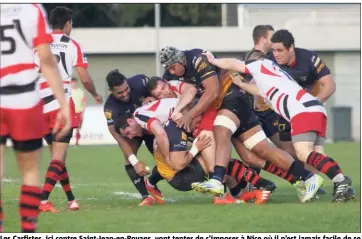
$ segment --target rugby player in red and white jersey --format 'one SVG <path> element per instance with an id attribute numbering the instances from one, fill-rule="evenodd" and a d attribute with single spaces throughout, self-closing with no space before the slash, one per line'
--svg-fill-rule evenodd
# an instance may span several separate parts
<path id="1" fill-rule="evenodd" d="M 11 138 L 16 155 L 22 180 L 19 208 L 22 233 L 36 232 L 41 190 L 39 174 L 39 165 L 43 133 L 43 104 L 36 87 L 36 83 L 39 77 L 38 71 L 34 62 L 34 50 L 38 51 L 40 64 L 51 88 L 60 105 L 60 109 L 56 117 L 56 122 L 53 133 L 57 133 L 59 124 L 64 126 L 57 136 L 62 138 L 70 128 L 70 121 L 69 108 L 63 90 L 62 82 L 51 52 L 49 46 L 53 39 L 48 26 L 46 13 L 40 4 L 1 4 L 1 19 L 0 23 L 1 35 L 0 104 L 0 138 L 7 137 Z M 0 200 L 0 232 L 2 232 L 2 209 Z"/>
<path id="2" fill-rule="evenodd" d="M 88 63 L 80 46 L 76 41 L 69 37 L 72 29 L 72 10 L 65 7 L 56 7 L 50 13 L 50 23 L 53 30 L 52 35 L 54 40 L 50 46 L 53 54 L 58 64 L 59 69 L 64 85 L 64 91 L 70 107 L 72 122 L 72 128 L 65 137 L 55 140 L 50 130 L 54 127 L 54 119 L 59 109 L 59 105 L 54 99 L 53 93 L 48 84 L 45 77 L 41 79 L 39 85 L 40 91 L 44 104 L 45 124 L 44 135 L 52 154 L 52 159 L 47 170 L 45 182 L 42 192 L 42 201 L 39 209 L 44 212 L 56 212 L 56 210 L 49 200 L 49 196 L 58 180 L 59 180 L 66 195 L 68 200 L 68 208 L 71 210 L 78 210 L 79 206 L 73 194 L 70 186 L 68 173 L 65 164 L 68 146 L 73 133 L 73 129 L 79 127 L 79 122 L 77 122 L 74 103 L 71 97 L 71 80 L 74 68 L 75 69 L 84 87 L 94 98 L 97 103 L 102 103 L 102 98 L 97 92 L 92 80 L 87 71 Z"/>
<path id="3" fill-rule="evenodd" d="M 323 173 L 334 182 L 333 202 L 343 202 L 355 198 L 355 193 L 351 186 L 353 181 L 343 174 L 339 164 L 330 157 L 318 151 L 322 148 L 326 135 L 327 115 L 326 110 L 321 102 L 302 88 L 299 84 L 278 66 L 278 65 L 267 59 L 263 59 L 246 63 L 234 58 L 216 59 L 211 52 L 204 53 L 211 64 L 224 69 L 228 69 L 252 75 L 256 85 L 242 82 L 243 81 L 234 82 L 237 86 L 254 95 L 262 97 L 273 109 L 277 113 L 290 123 L 291 127 L 291 131 L 292 141 L 298 158 Z M 322 179 L 319 183 L 322 184 Z"/>

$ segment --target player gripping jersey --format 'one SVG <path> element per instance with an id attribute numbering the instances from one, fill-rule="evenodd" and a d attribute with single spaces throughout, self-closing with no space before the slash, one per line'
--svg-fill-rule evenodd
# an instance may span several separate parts
<path id="1" fill-rule="evenodd" d="M 298 158 L 328 176 L 334 183 L 333 201 L 337 202 L 346 201 L 355 197 L 354 191 L 351 186 L 352 181 L 348 177 L 343 175 L 342 171 L 338 163 L 331 158 L 317 151 L 315 146 L 323 145 L 326 131 L 327 114 L 325 109 L 321 102 L 302 88 L 286 73 L 271 61 L 266 59 L 255 61 L 245 65 L 245 63 L 236 59 L 215 59 L 209 51 L 207 55 L 210 62 L 220 67 L 230 69 L 252 75 L 257 85 L 239 82 L 238 86 L 257 96 L 262 96 L 265 100 L 273 109 L 276 112 L 291 124 L 291 131 L 292 139 Z M 322 182 L 320 180 L 319 187 Z"/>

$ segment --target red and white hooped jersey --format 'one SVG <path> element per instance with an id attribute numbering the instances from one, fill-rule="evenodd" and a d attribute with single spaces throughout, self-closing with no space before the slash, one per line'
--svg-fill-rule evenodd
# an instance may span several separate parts
<path id="1" fill-rule="evenodd" d="M 53 32 L 52 36 L 54 40 L 50 45 L 51 50 L 56 60 L 61 77 L 63 81 L 65 93 L 68 103 L 71 96 L 71 80 L 74 68 L 75 67 L 79 67 L 88 68 L 88 63 L 86 58 L 79 44 L 74 40 L 68 36 L 63 32 Z M 48 84 L 46 79 L 42 77 L 39 82 L 38 88 L 39 87 L 41 96 L 44 102 L 44 113 L 45 113 L 59 109 L 60 106 L 58 102 L 55 98 L 51 89 Z M 36 53 L 35 62 L 39 67 L 39 59 Z"/>
<path id="2" fill-rule="evenodd" d="M 259 60 L 246 65 L 246 73 L 251 74 L 261 92 L 263 98 L 273 109 L 277 113 L 288 121 L 298 114 L 309 112 L 319 112 L 327 116 L 326 111 L 322 103 L 318 101 L 318 99 L 305 91 L 294 79 L 281 69 L 274 63 L 267 59 Z"/>
<path id="3" fill-rule="evenodd" d="M 150 103 L 141 107 L 137 108 L 133 114 L 138 124 L 140 124 L 142 128 L 147 129 L 145 130 L 151 131 L 149 127 L 154 120 L 158 120 L 162 124 L 163 124 L 169 119 L 172 114 L 174 109 L 180 100 L 177 98 L 165 98 L 163 99 L 157 100 Z"/>
<path id="4" fill-rule="evenodd" d="M 1 50 L 0 89 L 0 100 L 1 108 L 18 109 L 26 109 L 37 105 L 40 100 L 39 92 L 36 89 L 36 83 L 39 77 L 38 69 L 34 63 L 34 48 L 39 45 L 51 43 L 53 39 L 50 34 L 51 30 L 48 24 L 46 13 L 40 4 L 1 4 L 0 8 L 1 12 L 0 30 L 1 38 L 0 46 Z"/>

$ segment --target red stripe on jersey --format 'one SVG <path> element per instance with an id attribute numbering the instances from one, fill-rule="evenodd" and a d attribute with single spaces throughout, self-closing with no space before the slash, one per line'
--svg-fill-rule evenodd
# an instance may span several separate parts
<path id="1" fill-rule="evenodd" d="M 40 83 L 39 88 L 40 86 L 40 90 L 42 90 L 50 87 L 49 86 L 49 85 L 47 81 L 45 82 Z M 70 81 L 63 81 L 63 84 L 70 84 Z"/>
<path id="2" fill-rule="evenodd" d="M 266 95 L 268 98 L 271 93 L 276 87 L 274 87 L 270 88 L 267 92 Z"/>
<path id="3" fill-rule="evenodd" d="M 36 9 L 37 7 L 38 12 L 36 36 L 33 39 L 33 47 L 35 47 L 42 44 L 51 43 L 53 42 L 53 36 L 52 38 L 51 34 L 47 33 L 46 28 L 47 22 L 42 10 L 37 4 L 32 4 Z"/>
<path id="4" fill-rule="evenodd" d="M 269 70 L 262 64 L 261 67 L 261 73 L 273 76 L 280 77 L 282 77 L 274 73 Z"/>
<path id="5" fill-rule="evenodd" d="M 282 93 L 278 98 L 277 101 L 276 105 L 277 103 L 277 109 L 280 114 L 281 114 L 280 107 L 280 103 L 281 99 L 285 94 L 286 93 Z"/>
<path id="6" fill-rule="evenodd" d="M 147 122 L 147 123 L 146 127 L 149 132 L 152 132 L 150 128 L 151 125 L 153 121 L 157 120 L 157 118 L 150 118 Z"/>
<path id="7" fill-rule="evenodd" d="M 15 74 L 25 70 L 29 70 L 35 68 L 36 66 L 37 65 L 33 63 L 30 63 L 26 64 L 18 64 L 5 67 L 0 69 L 0 78 L 2 78 L 10 74 Z"/>
<path id="8" fill-rule="evenodd" d="M 151 107 L 146 110 L 155 112 L 160 104 L 161 103 L 160 100 L 157 100 Z"/>
<path id="9" fill-rule="evenodd" d="M 177 88 L 174 86 L 170 85 L 170 89 L 174 92 L 178 92 Z"/>
<path id="10" fill-rule="evenodd" d="M 303 95 L 307 93 L 304 89 L 302 89 L 300 90 L 299 91 L 297 94 L 296 99 L 298 102 L 303 96 Z"/>
<path id="11" fill-rule="evenodd" d="M 245 72 L 243 73 L 247 74 L 251 74 L 247 66 L 245 64 Z"/>
<path id="12" fill-rule="evenodd" d="M 77 60 L 75 65 L 74 66 L 78 67 L 82 67 L 86 69 L 88 68 L 88 63 L 83 61 L 84 57 L 80 47 L 78 43 L 74 40 L 73 39 L 71 40 L 76 47 L 77 49 Z"/>
<path id="13" fill-rule="evenodd" d="M 179 85 L 178 91 L 181 95 L 182 91 L 182 88 L 184 84 L 184 82 L 181 82 Z"/>

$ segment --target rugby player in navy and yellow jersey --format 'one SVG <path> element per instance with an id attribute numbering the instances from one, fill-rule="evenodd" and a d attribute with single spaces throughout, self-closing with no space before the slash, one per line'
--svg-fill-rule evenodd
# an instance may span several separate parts
<path id="1" fill-rule="evenodd" d="M 133 113 L 136 108 L 142 105 L 143 100 L 148 96 L 148 91 L 146 85 L 148 81 L 148 77 L 142 74 L 133 76 L 129 78 L 127 78 L 117 70 L 114 70 L 109 72 L 106 78 L 110 93 L 106 101 L 104 108 L 104 114 L 106 118 L 109 131 L 117 142 L 123 153 L 125 158 L 125 169 L 132 182 L 143 198 L 143 199 L 139 206 L 153 205 L 154 201 L 147 191 L 143 178 L 149 172 L 145 164 L 138 160 L 136 156 L 138 150 L 143 140 L 144 140 L 148 149 L 152 154 L 153 150 L 153 137 L 148 135 L 141 138 L 130 140 L 123 137 L 115 131 L 114 126 L 116 118 L 126 113 Z"/>
<path id="2" fill-rule="evenodd" d="M 287 30 L 283 29 L 275 32 L 271 38 L 273 54 L 272 60 L 278 64 L 280 68 L 289 74 L 297 83 L 314 96 L 322 103 L 325 103 L 328 99 L 336 90 L 336 85 L 329 69 L 320 57 L 313 52 L 305 49 L 295 47 L 295 43 L 293 35 Z M 296 157 L 295 152 L 291 142 L 290 130 L 291 130 L 289 123 L 282 119 L 279 119 L 279 135 L 283 145 L 282 147 Z"/>

